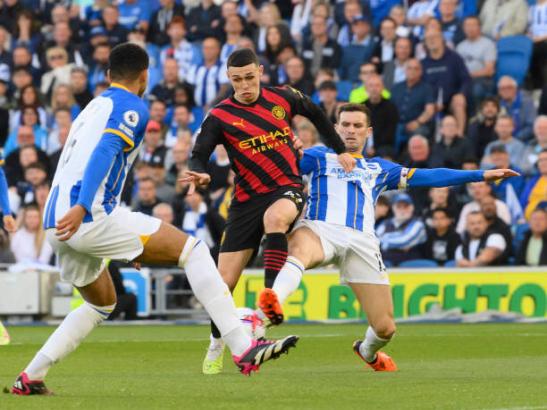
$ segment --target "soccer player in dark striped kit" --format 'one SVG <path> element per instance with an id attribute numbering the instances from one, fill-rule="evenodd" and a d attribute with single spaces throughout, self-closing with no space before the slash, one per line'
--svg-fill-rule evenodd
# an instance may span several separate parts
<path id="1" fill-rule="evenodd" d="M 256 252 L 265 233 L 266 238 L 264 247 L 265 287 L 271 288 L 277 275 L 287 258 L 287 241 L 286 234 L 300 215 L 305 203 L 302 180 L 299 168 L 299 154 L 293 143 L 294 137 L 291 127 L 293 116 L 300 115 L 306 117 L 314 124 L 326 145 L 337 153 L 339 162 L 347 172 L 354 168 L 355 160 L 350 154 L 344 153 L 345 147 L 330 121 L 318 106 L 312 103 L 309 98 L 291 87 L 275 87 L 261 86 L 260 80 L 263 70 L 255 53 L 249 49 L 241 49 L 232 53 L 227 62 L 228 77 L 234 89 L 233 95 L 222 101 L 211 110 L 202 125 L 193 150 L 188 175 L 184 181 L 193 183 L 197 186 L 206 186 L 211 179 L 206 170 L 210 155 L 218 144 L 223 144 L 228 153 L 232 168 L 236 175 L 234 196 L 230 208 L 219 257 L 218 267 L 224 280 L 232 291 L 235 287 L 242 271 Z M 224 344 L 213 322 L 211 341 L 203 366 L 204 374 L 221 373 Z M 259 305 L 270 321 L 277 324 L 283 320 L 282 311 L 274 292 L 262 292 Z"/>

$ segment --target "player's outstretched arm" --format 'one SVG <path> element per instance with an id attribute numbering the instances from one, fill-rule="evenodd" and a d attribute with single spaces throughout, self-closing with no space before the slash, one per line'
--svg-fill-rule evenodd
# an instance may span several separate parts
<path id="1" fill-rule="evenodd" d="M 218 119 L 211 113 L 209 113 L 203 122 L 198 132 L 195 143 L 189 163 L 190 172 L 191 171 L 198 174 L 207 174 L 207 165 L 211 155 L 216 147 L 218 145 L 222 143 L 222 129 Z"/>
<path id="2" fill-rule="evenodd" d="M 3 212 L 3 216 L 4 228 L 9 232 L 15 232 L 16 228 L 16 224 L 11 212 L 9 201 L 8 192 L 8 186 L 6 178 L 3 168 L 4 167 L 0 167 L 0 206 Z"/>
<path id="3" fill-rule="evenodd" d="M 125 147 L 125 142 L 119 137 L 113 134 L 105 133 L 97 145 L 90 158 L 84 174 L 78 199 L 76 203 L 56 224 L 56 234 L 61 241 L 65 241 L 74 235 L 79 228 L 87 212 L 91 213 L 91 208 L 94 198 L 99 187 L 109 171 L 115 158 Z"/>
<path id="4" fill-rule="evenodd" d="M 330 120 L 323 111 L 306 96 L 299 91 L 289 87 L 286 91 L 288 99 L 292 104 L 294 109 L 294 114 L 298 114 L 307 118 L 313 123 L 321 137 L 323 143 L 328 147 L 334 150 L 338 155 L 338 160 L 346 172 L 352 171 L 357 161 L 350 154 L 345 152 L 345 144 L 339 136 Z"/>
<path id="5" fill-rule="evenodd" d="M 473 182 L 486 181 L 488 182 L 521 175 L 515 171 L 508 169 L 501 169 L 484 171 L 480 170 L 457 170 L 445 168 L 436 168 L 434 169 L 410 169 L 405 177 L 402 173 L 401 178 L 407 180 L 407 185 L 411 187 L 441 187 L 457 185 Z M 406 171 L 403 168 L 403 173 Z"/>

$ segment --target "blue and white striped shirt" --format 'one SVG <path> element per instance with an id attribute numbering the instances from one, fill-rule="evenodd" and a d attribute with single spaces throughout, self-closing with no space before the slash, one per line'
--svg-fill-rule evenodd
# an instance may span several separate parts
<path id="1" fill-rule="evenodd" d="M 406 181 L 402 166 L 380 158 L 365 159 L 361 157 L 357 158 L 356 167 L 350 172 L 345 172 L 337 159 L 337 154 L 325 147 L 314 147 L 304 151 L 304 155 L 300 163 L 302 175 L 308 175 L 309 181 L 309 193 L 306 219 L 323 221 L 339 225 L 343 225 L 358 230 L 374 233 L 374 224 L 375 220 L 374 205 L 378 196 L 385 190 L 405 187 Z"/>
<path id="2" fill-rule="evenodd" d="M 195 86 L 194 95 L 194 100 L 197 106 L 203 106 L 212 102 L 217 98 L 221 85 L 228 83 L 225 63 L 224 65 L 219 59 L 215 65 L 208 67 L 204 65 L 198 66 L 193 66 L 190 70 L 188 74 L 187 82 Z"/>

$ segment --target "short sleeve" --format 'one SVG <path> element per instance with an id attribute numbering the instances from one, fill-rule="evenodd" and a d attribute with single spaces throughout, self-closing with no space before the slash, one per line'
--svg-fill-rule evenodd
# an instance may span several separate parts
<path id="1" fill-rule="evenodd" d="M 491 234 L 487 239 L 486 243 L 486 247 L 489 247 L 496 248 L 503 252 L 506 248 L 507 245 L 505 240 L 501 234 Z"/>
<path id="2" fill-rule="evenodd" d="M 135 142 L 140 141 L 139 136 L 143 134 L 148 120 L 148 112 L 144 108 L 144 104 L 139 100 L 139 105 L 134 108 L 129 104 L 113 100 L 114 108 L 108 120 L 103 134 L 110 134 L 115 135 L 122 139 L 126 145 L 125 151 L 129 151 L 135 147 Z"/>
<path id="3" fill-rule="evenodd" d="M 300 162 L 300 169 L 302 174 L 305 175 L 312 173 L 314 170 L 318 169 L 319 160 L 325 158 L 327 151 L 326 147 L 315 147 L 304 150 L 304 154 Z"/>
<path id="4" fill-rule="evenodd" d="M 497 51 L 496 46 L 494 42 L 488 41 L 489 44 L 488 47 L 485 47 L 485 51 L 484 60 L 488 62 L 496 62 L 497 58 Z"/>

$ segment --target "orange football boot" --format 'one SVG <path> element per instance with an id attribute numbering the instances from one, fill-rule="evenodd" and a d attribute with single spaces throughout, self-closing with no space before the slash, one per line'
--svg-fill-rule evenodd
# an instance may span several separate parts
<path id="1" fill-rule="evenodd" d="M 363 342 L 359 340 L 354 342 L 353 347 L 354 352 L 370 367 L 375 371 L 380 371 L 393 372 L 398 370 L 397 366 L 391 357 L 385 353 L 380 351 L 377 352 L 375 361 L 371 363 L 367 362 L 360 352 L 359 348 Z"/>
<path id="2" fill-rule="evenodd" d="M 272 325 L 278 325 L 282 323 L 284 319 L 283 310 L 276 293 L 271 288 L 265 288 L 259 295 L 258 306 L 269 320 Z"/>

